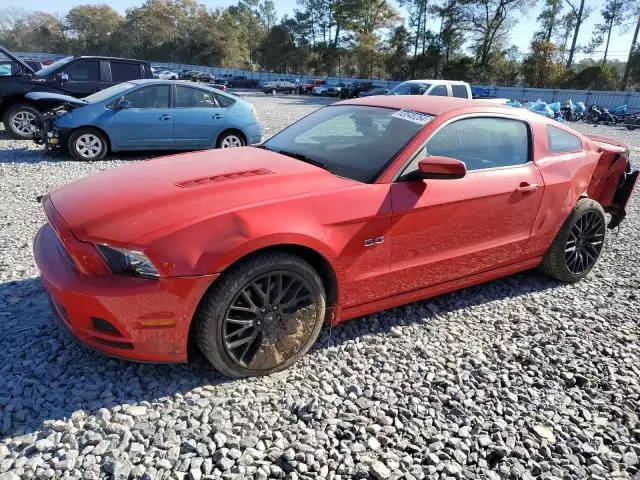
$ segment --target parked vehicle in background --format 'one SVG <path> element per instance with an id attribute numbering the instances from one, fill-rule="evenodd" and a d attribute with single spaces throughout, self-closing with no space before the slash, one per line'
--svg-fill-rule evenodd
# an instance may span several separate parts
<path id="1" fill-rule="evenodd" d="M 246 76 L 235 76 L 228 79 L 228 88 L 259 88 L 259 80 L 247 78 Z"/>
<path id="2" fill-rule="evenodd" d="M 339 96 L 342 89 L 345 85 L 345 84 L 341 82 L 339 83 L 325 83 L 318 86 L 313 89 L 312 95 L 317 96 L 324 96 L 335 97 Z"/>
<path id="3" fill-rule="evenodd" d="M 180 78 L 179 77 L 177 73 L 170 70 L 162 69 L 158 71 L 158 78 L 160 79 L 173 80 L 177 80 Z"/>
<path id="4" fill-rule="evenodd" d="M 373 87 L 363 92 L 359 93 L 359 97 L 364 97 L 380 95 L 386 95 L 388 91 L 388 89 L 387 88 L 376 86 L 378 87 Z"/>
<path id="5" fill-rule="evenodd" d="M 343 99 L 358 98 L 361 93 L 373 88 L 373 82 L 363 82 L 355 81 L 357 82 L 348 83 L 342 88 L 339 96 Z"/>
<path id="6" fill-rule="evenodd" d="M 39 107 L 24 96 L 29 92 L 35 91 L 44 92 L 53 92 L 80 98 L 124 81 L 148 78 L 152 78 L 150 62 L 110 57 L 86 56 L 76 56 L 63 58 L 35 72 L 29 65 L 4 48 L 0 46 L 0 63 L 10 63 L 12 74 L 0 77 L 0 117 L 8 134 L 15 139 L 30 139 L 32 135 L 30 126 L 39 117 Z"/>
<path id="7" fill-rule="evenodd" d="M 444 96 L 473 99 L 470 85 L 466 82 L 449 80 L 410 80 L 400 84 L 388 91 L 387 95 L 419 95 Z"/>
<path id="8" fill-rule="evenodd" d="M 201 72 L 197 75 L 194 75 L 191 80 L 194 81 L 204 83 L 213 83 L 218 79 L 213 74 L 206 72 Z"/>
<path id="9" fill-rule="evenodd" d="M 193 80 L 198 78 L 202 72 L 201 72 L 197 70 L 191 70 L 187 69 L 180 72 L 179 72 L 178 76 L 180 80 L 187 80 L 194 81 L 196 80 Z"/>
<path id="10" fill-rule="evenodd" d="M 226 84 L 222 83 L 216 83 L 214 82 L 207 85 L 223 92 L 227 92 L 228 90 Z"/>
<path id="11" fill-rule="evenodd" d="M 264 84 L 262 88 L 264 93 L 267 94 L 288 93 L 291 94 L 297 93 L 299 85 L 289 81 L 276 81 L 276 82 Z"/>
<path id="12" fill-rule="evenodd" d="M 261 142 L 262 131 L 251 104 L 241 99 L 204 85 L 190 84 L 182 81 L 160 80 L 139 80 L 119 84 L 82 99 L 52 93 L 36 92 L 27 94 L 29 100 L 59 106 L 43 118 L 34 135 L 36 142 L 44 143 L 47 148 L 60 147 L 67 149 L 77 160 L 100 160 L 110 151 L 137 150 L 180 150 L 235 147 Z"/>
<path id="13" fill-rule="evenodd" d="M 270 138 L 259 148 L 242 148 L 219 152 L 199 152 L 109 169 L 49 193 L 42 201 L 48 221 L 35 236 L 34 255 L 55 314 L 81 342 L 112 355 L 141 361 L 184 362 L 195 345 L 221 374 L 237 377 L 268 374 L 291 366 L 313 346 L 324 324 L 336 325 L 344 321 L 534 268 L 559 282 L 573 283 L 585 278 L 600 259 L 607 231 L 623 222 L 638 176 L 629 162 L 629 147 L 605 138 L 588 138 L 562 124 L 527 111 L 456 98 L 381 96 L 340 102 L 317 110 Z"/>
<path id="14" fill-rule="evenodd" d="M 300 91 L 300 93 L 305 94 L 312 94 L 313 90 L 313 89 L 326 83 L 326 80 L 320 79 L 314 79 L 301 84 Z"/>

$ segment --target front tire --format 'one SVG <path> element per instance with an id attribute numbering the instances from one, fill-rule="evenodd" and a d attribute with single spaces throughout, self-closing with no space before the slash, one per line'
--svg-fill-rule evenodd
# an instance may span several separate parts
<path id="1" fill-rule="evenodd" d="M 108 144 L 104 135 L 99 131 L 93 128 L 79 128 L 70 135 L 68 142 L 68 150 L 75 159 L 79 161 L 95 161 L 103 159 L 106 155 L 108 151 Z"/>
<path id="2" fill-rule="evenodd" d="M 273 253 L 257 256 L 232 267 L 204 296 L 194 318 L 197 344 L 204 355 L 218 371 L 227 376 L 238 377 L 266 375 L 289 367 L 305 354 L 316 341 L 324 321 L 326 310 L 325 290 L 321 279 L 312 266 L 297 256 L 285 253 Z"/>
<path id="3" fill-rule="evenodd" d="M 39 111 L 33 107 L 23 104 L 16 104 L 7 109 L 3 117 L 3 123 L 6 131 L 11 138 L 19 140 L 28 140 L 33 138 L 33 133 L 31 130 L 31 125 L 40 115 Z"/>
<path id="4" fill-rule="evenodd" d="M 595 265 L 602 251 L 606 234 L 606 218 L 602 206 L 596 201 L 586 198 L 581 198 L 578 202 L 558 233 L 555 239 L 545 254 L 542 264 L 539 268 L 543 274 L 562 282 L 574 283 L 585 277 Z"/>

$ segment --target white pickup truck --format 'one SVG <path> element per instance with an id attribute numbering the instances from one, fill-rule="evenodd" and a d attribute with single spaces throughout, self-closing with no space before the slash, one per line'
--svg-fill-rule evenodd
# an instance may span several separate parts
<path id="1" fill-rule="evenodd" d="M 471 88 L 467 82 L 451 80 L 424 79 L 422 80 L 411 80 L 403 82 L 389 91 L 386 95 L 421 95 L 444 96 L 473 99 Z M 504 105 L 510 100 L 505 98 L 480 97 L 475 99 L 477 100 Z"/>

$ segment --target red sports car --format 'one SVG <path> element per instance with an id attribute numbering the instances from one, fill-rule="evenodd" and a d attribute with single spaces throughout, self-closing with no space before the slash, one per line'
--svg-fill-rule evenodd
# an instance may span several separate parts
<path id="1" fill-rule="evenodd" d="M 584 136 L 559 123 L 522 110 L 455 98 L 394 96 L 365 98 L 340 102 L 314 112 L 259 146 L 222 151 L 205 151 L 156 159 L 101 172 L 50 193 L 43 201 L 49 222 L 40 230 L 35 241 L 35 256 L 57 316 L 82 343 L 113 355 L 135 360 L 185 362 L 190 342 L 194 342 L 219 371 L 232 377 L 265 374 L 288 367 L 310 349 L 325 321 L 332 324 L 536 267 L 563 283 L 581 280 L 594 266 L 602 250 L 607 226 L 612 229 L 623 220 L 639 173 L 630 167 L 628 148 L 612 140 Z"/>

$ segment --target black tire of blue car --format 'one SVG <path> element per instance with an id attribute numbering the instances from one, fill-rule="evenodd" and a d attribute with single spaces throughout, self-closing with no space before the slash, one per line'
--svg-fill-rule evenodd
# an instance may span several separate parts
<path id="1" fill-rule="evenodd" d="M 574 283 L 585 277 L 596 264 L 603 249 L 606 233 L 606 218 L 602 206 L 597 202 L 588 198 L 581 198 L 577 203 L 544 256 L 543 261 L 539 268 L 543 274 L 561 282 Z"/>
<path id="2" fill-rule="evenodd" d="M 220 277 L 203 297 L 194 317 L 194 339 L 202 353 L 219 372 L 228 377 L 242 377 L 266 375 L 287 368 L 303 356 L 315 343 L 324 322 L 326 311 L 325 291 L 321 278 L 312 266 L 300 257 L 283 252 L 275 252 L 254 256 L 232 267 Z"/>
<path id="3" fill-rule="evenodd" d="M 11 138 L 21 140 L 28 140 L 33 138 L 33 133 L 30 126 L 40 116 L 40 112 L 35 108 L 26 104 L 14 104 L 6 110 L 2 119 L 6 132 Z"/>
<path id="4" fill-rule="evenodd" d="M 109 149 L 107 140 L 103 133 L 96 129 L 87 127 L 75 130 L 69 137 L 67 145 L 68 150 L 74 158 L 79 161 L 95 161 L 103 159 L 107 154 Z"/>

